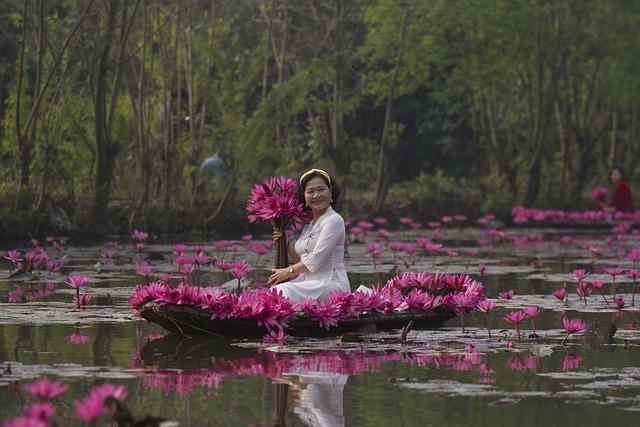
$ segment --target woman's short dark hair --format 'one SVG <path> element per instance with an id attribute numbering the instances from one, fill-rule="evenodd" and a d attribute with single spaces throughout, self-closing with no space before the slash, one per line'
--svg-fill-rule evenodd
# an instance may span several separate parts
<path id="1" fill-rule="evenodd" d="M 338 184 L 333 176 L 329 175 L 330 180 L 320 172 L 313 170 L 310 172 L 305 172 L 299 177 L 297 181 L 299 186 L 298 197 L 300 202 L 302 203 L 306 210 L 310 210 L 310 208 L 306 206 L 306 201 L 304 195 L 304 190 L 308 182 L 313 178 L 320 177 L 331 190 L 332 194 L 332 200 L 331 205 L 335 207 L 340 201 L 342 192 L 341 188 Z"/>
<path id="2" fill-rule="evenodd" d="M 611 173 L 615 170 L 617 170 L 619 172 L 620 176 L 620 181 L 627 181 L 627 176 L 625 171 L 623 167 L 619 166 L 615 166 L 609 171 L 608 181 L 611 182 Z"/>

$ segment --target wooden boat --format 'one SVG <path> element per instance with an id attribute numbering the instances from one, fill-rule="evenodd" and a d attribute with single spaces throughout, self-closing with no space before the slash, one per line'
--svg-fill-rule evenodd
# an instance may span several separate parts
<path id="1" fill-rule="evenodd" d="M 139 308 L 140 315 L 149 321 L 158 324 L 168 331 L 190 336 L 201 335 L 206 335 L 218 337 L 236 337 L 257 338 L 268 334 L 268 329 L 263 325 L 258 325 L 257 321 L 253 319 L 230 318 L 226 319 L 211 319 L 211 315 L 208 311 L 194 307 L 174 304 L 159 305 L 153 302 L 147 302 Z M 335 335 L 339 335 L 350 332 L 372 331 L 390 329 L 401 329 L 413 320 L 413 328 L 437 327 L 455 316 L 451 311 L 442 306 L 428 311 L 408 311 L 389 313 L 374 313 L 348 318 L 328 330 L 319 326 L 318 322 L 311 319 L 307 313 L 296 314 L 290 321 L 286 333 L 293 336 L 306 336 L 313 337 Z"/>

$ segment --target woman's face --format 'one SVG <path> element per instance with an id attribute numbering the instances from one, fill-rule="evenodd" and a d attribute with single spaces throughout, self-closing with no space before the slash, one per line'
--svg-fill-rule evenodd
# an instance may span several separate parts
<path id="1" fill-rule="evenodd" d="M 305 200 L 307 204 L 312 210 L 315 213 L 323 213 L 329 206 L 331 202 L 332 194 L 331 190 L 326 183 L 325 180 L 319 177 L 314 177 L 307 182 L 305 187 L 304 194 Z"/>
<path id="2" fill-rule="evenodd" d="M 610 181 L 614 184 L 616 184 L 620 182 L 621 178 L 621 174 L 619 170 L 617 169 L 613 169 L 610 174 Z"/>

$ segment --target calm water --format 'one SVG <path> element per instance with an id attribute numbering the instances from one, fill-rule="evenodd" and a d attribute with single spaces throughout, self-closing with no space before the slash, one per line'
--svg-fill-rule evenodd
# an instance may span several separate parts
<path id="1" fill-rule="evenodd" d="M 0 368 L 0 420 L 18 417 L 24 404 L 32 402 L 20 386 L 45 376 L 69 384 L 69 390 L 56 401 L 56 420 L 60 426 L 83 425 L 73 417 L 73 401 L 83 399 L 95 384 L 124 384 L 129 394 L 125 402 L 136 419 L 151 415 L 176 422 L 182 426 L 255 426 L 259 425 L 362 426 L 422 426 L 426 424 L 490 426 L 593 425 L 606 422 L 620 426 L 635 425 L 640 404 L 640 361 L 637 309 L 630 307 L 631 283 L 618 275 L 617 293 L 626 297 L 626 307 L 619 311 L 596 291 L 584 301 L 579 301 L 570 272 L 581 267 L 590 273 L 587 281 L 597 279 L 605 281 L 605 296 L 610 300 L 611 277 L 601 272 L 607 267 L 633 268 L 628 252 L 639 244 L 634 233 L 619 237 L 608 231 L 527 229 L 507 230 L 507 236 L 489 238 L 481 230 L 444 230 L 437 240 L 445 245 L 435 256 L 397 255 L 398 271 L 439 271 L 451 274 L 468 273 L 485 284 L 487 297 L 495 299 L 500 291 L 515 290 L 514 298 L 500 301 L 500 309 L 491 314 L 492 339 L 488 338 L 485 315 L 474 312 L 465 317 L 465 333 L 458 318 L 437 329 L 412 331 L 406 344 L 398 341 L 399 330 L 364 335 L 362 342 L 342 343 L 339 337 L 315 340 L 296 338 L 281 347 L 260 342 L 199 339 L 170 334 L 158 326 L 132 317 L 126 301 L 134 286 L 149 281 L 136 274 L 142 259 L 155 269 L 152 278 L 176 272 L 169 258 L 171 246 L 148 242 L 140 255 L 130 242 L 119 243 L 113 258 L 105 259 L 103 245 L 79 247 L 70 242 L 64 251 L 46 248 L 53 258 L 66 262 L 59 273 L 40 272 L 29 278 L 11 276 L 11 262 L 0 262 Z M 353 287 L 386 281 L 394 261 L 388 249 L 374 269 L 363 242 L 350 245 L 347 263 Z M 582 335 L 571 336 L 563 347 L 562 317 L 611 320 L 619 327 L 612 343 L 586 343 Z M 238 241 L 239 251 L 216 252 L 211 242 L 190 242 L 204 245 L 211 256 L 258 261 L 254 279 L 263 281 L 273 260 L 273 251 L 259 258 Z M 91 276 L 88 288 L 95 297 L 88 309 L 75 311 L 71 302 L 75 291 L 63 283 L 69 273 Z M 501 320 L 508 312 L 534 304 L 545 309 L 535 322 L 538 339 L 533 338 L 531 321 L 522 323 L 520 343 L 512 326 Z M 391 239 L 414 244 L 417 236 L 431 237 L 431 230 L 396 233 Z M 569 303 L 562 303 L 550 294 L 566 281 L 570 290 Z M 220 274 L 212 268 L 203 270 L 202 283 L 215 284 Z M 559 240 L 570 234 L 572 242 Z M 20 302 L 7 303 L 11 296 Z"/>

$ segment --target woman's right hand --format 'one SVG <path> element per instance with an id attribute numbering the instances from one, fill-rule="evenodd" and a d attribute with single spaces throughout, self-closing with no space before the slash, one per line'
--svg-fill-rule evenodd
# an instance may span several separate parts
<path id="1" fill-rule="evenodd" d="M 275 227 L 273 229 L 273 239 L 274 241 L 278 241 L 283 235 L 284 234 L 279 228 Z"/>

